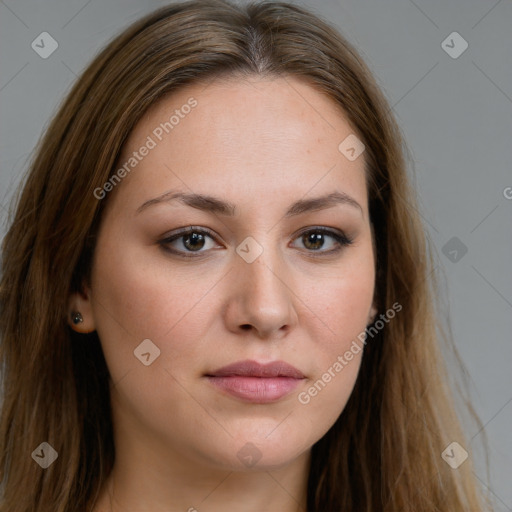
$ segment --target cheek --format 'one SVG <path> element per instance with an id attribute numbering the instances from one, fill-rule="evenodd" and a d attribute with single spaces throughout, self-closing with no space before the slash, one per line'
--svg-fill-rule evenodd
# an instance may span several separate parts
<path id="1" fill-rule="evenodd" d="M 374 288 L 374 276 L 372 259 L 368 259 L 368 264 L 355 265 L 346 272 L 343 277 L 336 280 L 324 281 L 324 286 L 308 296 L 307 305 L 316 313 L 317 321 L 312 319 L 310 323 L 310 338 L 314 344 L 314 369 L 307 387 L 297 398 L 300 404 L 308 410 L 312 417 L 322 418 L 322 424 L 328 427 L 333 423 L 342 411 L 349 398 L 358 375 L 364 348 L 364 334 L 368 321 L 368 316 L 372 303 Z"/>
<path id="2" fill-rule="evenodd" d="M 342 351 L 333 355 L 332 360 L 321 369 L 316 376 L 312 378 L 306 387 L 297 394 L 298 410 L 302 412 L 304 421 L 311 420 L 316 422 L 316 435 L 319 439 L 331 427 L 342 412 L 351 394 L 357 378 L 362 356 L 362 350 L 358 349 L 357 355 L 351 351 Z M 346 357 L 346 353 L 350 352 L 350 361 Z"/>
<path id="3" fill-rule="evenodd" d="M 342 349 L 365 330 L 373 299 L 374 291 L 374 274 L 372 260 L 368 258 L 368 264 L 363 264 L 347 268 L 340 277 L 321 280 L 321 285 L 316 286 L 313 293 L 307 293 L 304 289 L 305 302 L 318 317 L 319 331 L 310 337 L 317 344 L 320 351 L 331 355 Z"/>
<path id="4" fill-rule="evenodd" d="M 323 310 L 328 328 L 321 328 L 312 335 L 314 356 L 310 359 L 315 362 L 307 384 L 297 396 L 299 410 L 303 410 L 305 418 L 316 419 L 316 433 L 319 438 L 331 427 L 342 412 L 351 394 L 358 375 L 364 348 L 362 333 L 365 331 L 368 311 L 371 301 L 371 294 L 362 292 L 358 287 L 346 286 L 338 289 L 328 307 Z"/>
<path id="5" fill-rule="evenodd" d="M 151 335 L 158 337 L 169 330 L 189 313 L 200 298 L 204 296 L 214 286 L 216 277 L 212 274 L 186 266 L 178 268 L 157 252 L 155 247 L 148 248 L 141 244 L 137 246 L 128 243 L 124 246 L 104 244 L 99 250 L 95 261 L 92 286 L 100 320 L 108 323 L 117 322 L 138 337 Z M 107 311 L 101 311 L 102 304 Z"/>
<path id="6" fill-rule="evenodd" d="M 92 277 L 92 302 L 97 331 L 102 343 L 103 351 L 114 380 L 128 371 L 139 366 L 140 362 L 134 356 L 134 351 L 144 340 L 149 339 L 161 350 L 162 361 L 169 358 L 174 361 L 187 357 L 193 348 L 186 340 L 201 337 L 207 317 L 196 313 L 202 310 L 204 302 L 219 276 L 201 273 L 194 279 L 191 272 L 179 272 L 167 265 L 164 258 L 154 259 L 147 256 L 143 250 L 136 250 L 117 245 L 99 244 Z M 173 339 L 179 339 L 183 342 L 178 345 L 164 342 Z"/>

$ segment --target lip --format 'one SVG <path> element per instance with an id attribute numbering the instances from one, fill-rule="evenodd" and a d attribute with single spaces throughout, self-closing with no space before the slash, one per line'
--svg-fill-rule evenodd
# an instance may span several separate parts
<path id="1" fill-rule="evenodd" d="M 251 403 L 270 403 L 278 401 L 293 391 L 305 377 L 299 370 L 283 361 L 276 361 L 265 364 L 261 364 L 255 361 L 247 360 L 228 365 L 205 375 L 211 383 L 217 388 L 230 395 Z"/>

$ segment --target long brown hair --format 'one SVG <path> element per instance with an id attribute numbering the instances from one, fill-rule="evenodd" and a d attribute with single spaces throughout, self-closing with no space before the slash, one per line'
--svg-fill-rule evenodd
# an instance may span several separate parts
<path id="1" fill-rule="evenodd" d="M 140 118 L 158 99 L 188 84 L 222 75 L 300 76 L 341 107 L 364 146 L 371 220 L 374 227 L 377 261 L 376 300 L 381 314 L 397 301 L 404 309 L 368 342 L 355 388 L 342 414 L 327 434 L 313 446 L 307 498 L 309 512 L 483 511 L 468 460 L 455 471 L 440 457 L 452 440 L 467 448 L 453 412 L 437 342 L 442 335 L 433 301 L 432 259 L 408 181 L 403 139 L 385 98 L 354 48 L 332 27 L 304 9 L 286 3 L 257 2 L 241 8 L 222 0 L 196 0 L 167 6 L 136 22 L 112 41 L 87 67 L 61 106 L 39 144 L 3 246 L 3 264 L 0 291 L 1 320 L 0 325 L 3 398 L 0 431 L 1 512 L 64 512 L 90 510 L 113 466 L 115 454 L 108 392 L 109 376 L 97 334 L 77 335 L 66 324 L 68 297 L 89 277 L 96 235 L 108 197 L 99 202 L 93 193 L 113 175 L 123 144 Z M 31 459 L 31 452 L 45 440 L 60 454 L 56 462 L 44 471 Z"/>

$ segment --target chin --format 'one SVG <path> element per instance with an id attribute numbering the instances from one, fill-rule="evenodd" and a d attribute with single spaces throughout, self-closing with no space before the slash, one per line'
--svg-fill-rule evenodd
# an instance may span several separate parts
<path id="1" fill-rule="evenodd" d="M 282 432 L 278 432 L 281 427 L 274 424 L 271 429 L 262 429 L 258 432 L 241 431 L 231 439 L 227 445 L 223 442 L 216 447 L 210 446 L 207 457 L 211 463 L 230 471 L 256 471 L 275 470 L 285 467 L 298 458 L 308 452 L 317 439 L 307 437 L 298 425 L 293 430 L 294 434 L 290 434 L 292 428 L 289 424 Z"/>

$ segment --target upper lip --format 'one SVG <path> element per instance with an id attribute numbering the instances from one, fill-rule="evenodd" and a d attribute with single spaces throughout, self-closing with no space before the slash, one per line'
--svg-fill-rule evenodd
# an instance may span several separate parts
<path id="1" fill-rule="evenodd" d="M 276 361 L 264 364 L 259 363 L 251 360 L 246 360 L 230 364 L 207 374 L 207 376 L 220 377 L 236 376 L 255 377 L 267 378 L 284 377 L 302 379 L 305 377 L 298 369 L 283 361 Z"/>

